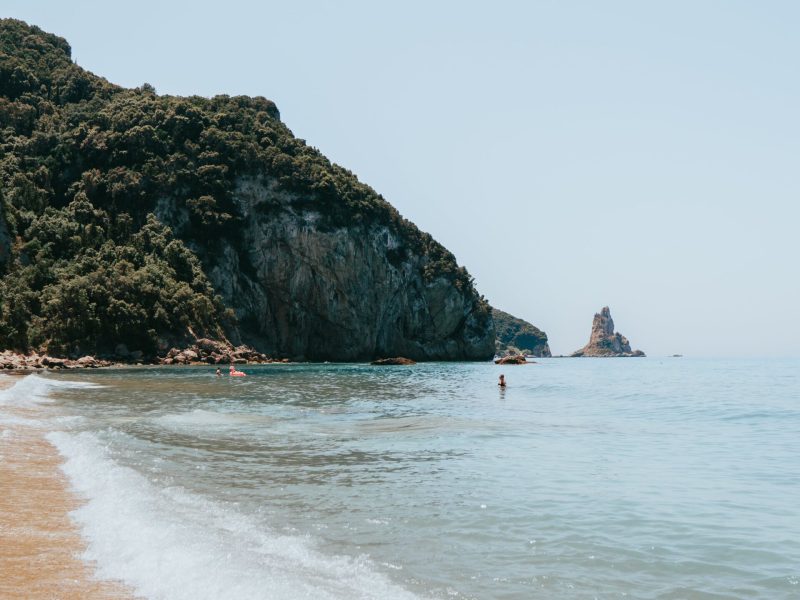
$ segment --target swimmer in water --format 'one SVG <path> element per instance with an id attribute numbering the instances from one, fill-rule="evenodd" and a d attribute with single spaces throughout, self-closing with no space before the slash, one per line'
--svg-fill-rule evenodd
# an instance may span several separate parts
<path id="1" fill-rule="evenodd" d="M 505 388 L 506 387 L 506 383 L 504 374 L 501 374 L 499 377 L 498 387 L 499 385 L 501 388 Z"/>
<path id="2" fill-rule="evenodd" d="M 221 377 L 222 374 L 220 368 L 217 368 L 215 373 L 216 377 Z"/>
<path id="3" fill-rule="evenodd" d="M 246 373 L 236 370 L 233 364 L 231 363 L 230 367 L 229 376 L 234 377 L 242 377 L 246 376 Z"/>

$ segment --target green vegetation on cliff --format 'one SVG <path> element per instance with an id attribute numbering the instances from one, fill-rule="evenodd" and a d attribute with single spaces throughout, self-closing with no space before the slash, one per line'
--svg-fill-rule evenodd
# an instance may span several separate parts
<path id="1" fill-rule="evenodd" d="M 462 292 L 474 296 L 475 311 L 490 323 L 490 308 L 474 290 L 471 277 L 447 250 L 404 218 L 378 194 L 301 140 L 282 123 L 275 104 L 264 98 L 217 96 L 213 98 L 159 96 L 150 85 L 125 90 L 74 65 L 66 40 L 14 19 L 0 21 L 0 320 L 0 347 L 19 349 L 37 348 L 60 353 L 106 352 L 121 342 L 152 355 L 170 343 L 200 336 L 223 337 L 235 328 L 235 318 L 209 283 L 207 259 L 220 239 L 235 240 L 244 216 L 234 200 L 235 183 L 243 178 L 268 176 L 283 192 L 292 196 L 295 211 L 307 208 L 321 215 L 320 228 L 337 228 L 364 222 L 384 224 L 404 241 L 394 258 L 399 262 L 410 253 L 425 257 L 422 275 L 428 280 L 445 277 Z M 178 208 L 189 220 L 177 230 L 158 221 L 164 205 Z M 265 204 L 259 207 L 264 219 L 285 206 Z"/>
<path id="2" fill-rule="evenodd" d="M 543 357 L 551 356 L 547 334 L 530 323 L 493 307 L 493 315 L 496 331 L 496 353 L 500 355 L 511 353 L 518 353 Z"/>

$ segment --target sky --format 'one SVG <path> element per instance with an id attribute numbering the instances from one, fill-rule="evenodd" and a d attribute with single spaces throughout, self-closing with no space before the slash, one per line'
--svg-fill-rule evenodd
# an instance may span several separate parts
<path id="1" fill-rule="evenodd" d="M 19 18 L 68 39 L 77 64 L 122 86 L 152 85 L 162 94 L 256 94 L 274 100 L 292 131 L 377 190 L 404 215 L 448 247 L 475 278 L 478 289 L 495 306 L 534 323 L 548 333 L 554 354 L 571 352 L 587 343 L 593 314 L 608 304 L 619 331 L 650 355 L 778 357 L 800 355 L 800 41 L 800 2 L 719 0 L 656 2 L 589 1 L 469 2 L 242 1 L 138 2 L 3 0 L 0 15 Z"/>

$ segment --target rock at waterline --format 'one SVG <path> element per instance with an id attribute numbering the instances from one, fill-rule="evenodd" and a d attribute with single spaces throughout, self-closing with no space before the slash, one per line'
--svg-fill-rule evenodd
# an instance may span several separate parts
<path id="1" fill-rule="evenodd" d="M 509 355 L 495 360 L 495 364 L 502 365 L 513 365 L 528 364 L 529 360 L 528 362 L 524 355 Z"/>
<path id="2" fill-rule="evenodd" d="M 0 352 L 0 369 L 11 370 L 17 370 L 48 369 L 52 370 L 61 369 L 94 368 L 110 366 L 110 361 L 98 359 L 92 356 L 84 356 L 76 360 L 70 359 L 53 357 L 45 354 L 40 355 L 34 352 L 30 354 L 22 354 L 7 350 Z"/>
<path id="3" fill-rule="evenodd" d="M 417 363 L 410 359 L 403 357 L 395 357 L 393 358 L 386 358 L 374 360 L 369 364 L 377 366 L 400 365 L 413 365 Z"/>

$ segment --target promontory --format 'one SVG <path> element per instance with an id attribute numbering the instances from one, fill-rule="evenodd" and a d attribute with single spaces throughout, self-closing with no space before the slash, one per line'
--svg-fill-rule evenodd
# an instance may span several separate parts
<path id="1" fill-rule="evenodd" d="M 47 352 L 55 356 L 112 355 L 122 344 L 130 353 L 152 359 L 205 338 L 249 346 L 270 356 L 309 360 L 364 360 L 395 355 L 417 360 L 474 360 L 491 358 L 496 347 L 491 307 L 475 288 L 469 274 L 444 247 L 405 218 L 379 194 L 293 134 L 281 120 L 277 106 L 267 98 L 219 95 L 211 98 L 159 95 L 150 84 L 127 90 L 83 69 L 73 62 L 70 46 L 64 39 L 18 20 L 2 19 L 0 27 L 0 349 Z"/>
<path id="2" fill-rule="evenodd" d="M 498 309 L 494 308 L 493 313 L 497 337 L 496 342 L 496 354 L 500 356 L 519 354 L 540 357 L 550 357 L 551 353 L 548 343 L 547 334 L 532 324 L 524 320 Z"/>

